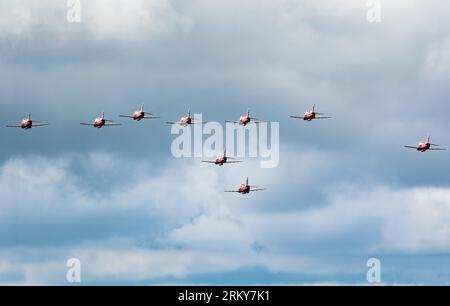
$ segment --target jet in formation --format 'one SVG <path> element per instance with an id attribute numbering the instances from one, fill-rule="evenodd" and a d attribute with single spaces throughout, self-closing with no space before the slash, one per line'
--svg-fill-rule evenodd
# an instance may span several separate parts
<path id="1" fill-rule="evenodd" d="M 247 110 L 247 113 L 244 115 L 240 117 L 238 121 L 224 121 L 227 123 L 231 123 L 238 124 L 244 126 L 245 126 L 251 123 L 260 123 L 260 120 L 251 116 L 250 114 L 250 110 Z"/>
<path id="2" fill-rule="evenodd" d="M 422 141 L 416 146 L 405 146 L 405 148 L 412 149 L 414 149 L 420 152 L 424 153 L 429 150 L 434 151 L 441 151 L 446 150 L 445 148 L 441 148 L 439 145 L 431 143 L 430 140 L 430 136 L 428 136 L 426 140 Z"/>
<path id="3" fill-rule="evenodd" d="M 146 119 L 156 119 L 161 118 L 153 115 L 155 114 L 148 112 L 147 113 L 144 109 L 144 105 L 142 105 L 140 109 L 135 111 L 132 115 L 120 115 L 120 117 L 125 118 L 129 118 L 139 122 L 140 121 Z"/>
<path id="4" fill-rule="evenodd" d="M 248 194 L 251 192 L 262 191 L 267 189 L 265 188 L 261 188 L 257 186 L 250 186 L 249 183 L 249 178 L 247 178 L 245 183 L 240 184 L 239 188 L 236 190 L 232 190 L 226 191 L 224 192 L 231 193 L 235 193 L 244 194 L 242 195 Z"/>
<path id="5" fill-rule="evenodd" d="M 189 126 L 195 124 L 205 124 L 206 122 L 195 121 L 192 117 L 191 115 L 191 111 L 189 110 L 187 115 L 182 117 L 181 117 L 180 121 L 176 122 L 165 122 L 168 124 L 172 124 L 170 125 L 177 124 L 183 126 Z"/>
<path id="6" fill-rule="evenodd" d="M 9 125 L 6 127 L 11 128 L 20 128 L 26 130 L 33 129 L 31 128 L 37 127 L 41 127 L 50 125 L 48 123 L 44 123 L 40 121 L 33 120 L 32 118 L 32 114 L 30 112 L 28 116 L 28 117 L 22 120 L 20 124 L 21 125 Z"/>
<path id="7" fill-rule="evenodd" d="M 297 119 L 302 119 L 305 121 L 311 122 L 312 120 L 323 119 L 330 119 L 333 117 L 328 117 L 324 115 L 326 114 L 320 113 L 315 111 L 315 105 L 313 105 L 312 110 L 305 112 L 306 113 L 302 116 L 290 116 L 290 118 Z"/>
<path id="8" fill-rule="evenodd" d="M 100 128 L 105 127 L 117 126 L 121 126 L 123 124 L 118 123 L 114 123 L 114 121 L 106 119 L 105 117 L 105 113 L 103 112 L 101 117 L 100 118 L 96 118 L 92 123 L 80 123 L 80 125 L 87 126 L 89 126 L 100 129 Z"/>
<path id="9" fill-rule="evenodd" d="M 242 163 L 242 161 L 234 160 L 234 158 L 229 157 L 226 155 L 226 151 L 224 151 L 223 155 L 221 155 L 217 156 L 215 160 L 204 160 L 201 162 L 206 163 L 211 163 L 217 165 L 222 166 L 225 164 Z"/>

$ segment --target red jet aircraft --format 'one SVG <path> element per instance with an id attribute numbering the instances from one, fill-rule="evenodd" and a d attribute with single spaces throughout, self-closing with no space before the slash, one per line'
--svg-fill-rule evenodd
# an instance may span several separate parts
<path id="1" fill-rule="evenodd" d="M 198 122 L 194 121 L 192 117 L 191 116 L 191 112 L 189 109 L 188 114 L 188 115 L 184 117 L 181 117 L 180 121 L 178 122 L 165 122 L 168 124 L 178 124 L 182 126 L 188 126 L 194 124 L 204 124 L 207 122 Z"/>
<path id="2" fill-rule="evenodd" d="M 303 116 L 290 116 L 290 118 L 298 119 L 302 119 L 309 122 L 313 120 L 320 119 L 329 119 L 333 117 L 324 117 L 325 114 L 316 112 L 315 109 L 315 105 L 313 105 L 313 107 L 311 111 L 307 111 Z"/>
<path id="3" fill-rule="evenodd" d="M 405 146 L 405 148 L 414 149 L 418 151 L 423 153 L 429 150 L 435 151 L 439 151 L 446 150 L 445 148 L 436 148 L 440 146 L 439 145 L 430 143 L 430 136 L 428 136 L 427 140 L 422 141 L 416 146 Z"/>
<path id="4" fill-rule="evenodd" d="M 130 118 L 138 122 L 144 119 L 156 119 L 161 117 L 158 117 L 152 115 L 154 114 L 147 112 L 145 112 L 144 109 L 144 105 L 142 105 L 140 109 L 134 112 L 133 115 L 120 115 L 120 117 L 126 118 Z"/>
<path id="5" fill-rule="evenodd" d="M 225 192 L 230 193 L 237 193 L 244 194 L 242 195 L 248 194 L 251 192 L 258 191 L 262 191 L 267 189 L 265 188 L 260 188 L 256 186 L 250 186 L 249 183 L 249 179 L 247 178 L 245 183 L 240 184 L 238 190 L 225 191 Z"/>
<path id="6" fill-rule="evenodd" d="M 24 129 L 26 130 L 31 129 L 34 127 L 40 127 L 50 125 L 47 123 L 42 123 L 39 121 L 34 121 L 32 118 L 32 116 L 30 112 L 28 116 L 28 117 L 24 119 L 21 121 L 20 125 L 9 125 L 6 127 L 11 128 L 19 128 Z M 34 124 L 37 123 L 39 124 Z"/>
<path id="7" fill-rule="evenodd" d="M 213 161 L 201 161 L 204 163 L 212 163 L 216 165 L 222 166 L 225 164 L 240 163 L 243 161 L 238 161 L 232 160 L 234 161 L 228 161 L 234 159 L 226 156 L 226 151 L 224 151 L 224 153 L 221 157 L 220 155 L 216 157 L 217 158 Z"/>
<path id="8" fill-rule="evenodd" d="M 259 123 L 259 119 L 251 117 L 250 114 L 250 110 L 248 110 L 246 115 L 241 116 L 239 120 L 240 121 L 226 121 L 226 123 L 231 123 L 238 124 L 244 126 L 252 122 L 255 123 Z"/>
<path id="9" fill-rule="evenodd" d="M 105 114 L 103 111 L 101 118 L 96 118 L 93 123 L 80 123 L 80 125 L 87 126 L 89 126 L 100 129 L 100 128 L 105 127 L 115 126 L 119 126 L 122 124 L 118 123 L 115 123 L 111 120 L 109 120 L 105 119 Z"/>

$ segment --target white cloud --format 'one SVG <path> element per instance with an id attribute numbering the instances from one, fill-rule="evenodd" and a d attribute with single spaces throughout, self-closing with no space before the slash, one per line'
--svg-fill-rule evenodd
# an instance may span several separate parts
<path id="1" fill-rule="evenodd" d="M 431 80 L 442 80 L 440 79 L 448 80 L 447 76 L 450 69 L 450 55 L 449 57 L 450 49 L 450 38 L 446 37 L 440 41 L 433 44 L 429 47 L 427 52 L 426 57 L 425 67 L 427 75 Z"/>
<path id="2" fill-rule="evenodd" d="M 24 34 L 30 30 L 32 21 L 32 11 L 28 8 L 22 3 L 16 5 L 16 7 L 7 7 L 5 2 L 3 0 L 0 4 L 0 10 L 1 14 L 0 23 L 0 39 L 10 38 L 12 36 L 19 36 Z"/>
<path id="3" fill-rule="evenodd" d="M 124 2 L 120 0 L 97 0 L 87 2 L 84 11 L 86 14 L 86 23 L 89 30 L 95 37 L 101 41 L 114 41 L 139 43 L 156 34 L 167 34 L 176 30 L 179 26 L 188 25 L 187 20 L 183 19 L 181 15 L 176 12 L 172 6 L 170 0 L 153 0 L 149 1 L 141 0 L 133 0 Z"/>
<path id="4" fill-rule="evenodd" d="M 139 44 L 156 35 L 167 35 L 181 28 L 189 27 L 190 21 L 175 11 L 169 0 L 130 0 L 125 2 L 120 0 L 103 0 L 81 1 L 81 23 L 72 24 L 67 21 L 66 16 L 69 9 L 65 1 L 53 0 L 5 0 L 0 3 L 0 39 L 19 42 L 27 41 L 36 42 L 37 38 L 33 34 L 39 32 L 46 33 L 46 39 L 54 46 L 62 43 L 71 45 L 84 44 L 92 39 L 97 43 L 125 44 L 130 43 Z"/>
<path id="5" fill-rule="evenodd" d="M 297 245 L 306 249 L 319 246 L 323 251 L 331 244 L 329 251 L 336 251 L 333 243 L 337 241 L 344 252 L 352 253 L 367 252 L 392 252 L 409 253 L 448 252 L 450 248 L 450 228 L 446 222 L 450 215 L 450 188 L 411 188 L 395 190 L 384 187 L 359 188 L 356 182 L 352 188 L 339 188 L 330 193 L 326 206 L 297 212 L 266 214 L 255 214 L 247 217 L 248 228 L 264 237 L 264 243 L 278 250 Z M 278 226 L 275 228 L 269 228 L 264 225 L 270 222 Z"/>
<path id="6" fill-rule="evenodd" d="M 95 211 L 108 216 L 110 212 L 135 212 L 161 222 L 155 229 L 157 237 L 148 232 L 135 232 L 131 237 L 112 230 L 106 239 L 93 238 L 80 243 L 68 241 L 66 247 L 43 247 L 36 259 L 28 259 L 27 255 L 38 250 L 31 245 L 14 246 L 1 252 L 0 270 L 6 275 L 31 283 L 59 283 L 65 270 L 64 259 L 72 257 L 80 258 L 84 264 L 85 281 L 92 281 L 147 280 L 173 277 L 179 279 L 195 274 L 228 272 L 249 267 L 261 266 L 274 273 L 313 273 L 328 275 L 356 273 L 363 268 L 349 262 L 339 264 L 340 256 L 346 254 L 365 256 L 382 253 L 407 254 L 424 254 L 450 251 L 450 228 L 446 222 L 450 217 L 450 190 L 445 188 L 406 188 L 397 190 L 387 187 L 366 187 L 357 182 L 352 182 L 345 186 L 329 184 L 323 187 L 328 190 L 325 202 L 306 207 L 301 195 L 289 185 L 280 184 L 273 180 L 267 180 L 269 189 L 277 185 L 276 194 L 285 193 L 298 200 L 298 207 L 284 207 L 271 200 L 257 195 L 229 197 L 222 192 L 223 186 L 235 181 L 235 169 L 202 167 L 185 160 L 175 161 L 159 174 L 129 176 L 110 191 L 91 193 L 77 185 L 77 174 L 70 169 L 71 158 L 52 159 L 33 158 L 11 160 L 2 167 L 0 173 L 0 190 L 2 218 L 51 215 L 55 218 L 90 219 Z M 335 258 L 327 262 L 313 255 L 317 250 L 334 254 Z M 106 165 L 120 164 L 120 160 L 113 156 L 108 156 Z M 226 173 L 222 182 L 218 175 L 221 171 Z M 89 163 L 100 155 L 96 153 L 94 158 L 84 159 Z M 284 176 L 290 168 L 282 168 Z M 278 206 L 268 210 L 268 204 Z M 104 167 L 103 172 L 108 175 L 108 169 Z M 24 225 L 24 230 L 34 230 Z"/>

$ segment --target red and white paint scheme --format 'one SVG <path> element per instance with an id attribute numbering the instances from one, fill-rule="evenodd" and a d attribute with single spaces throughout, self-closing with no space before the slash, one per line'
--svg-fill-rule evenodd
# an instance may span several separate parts
<path id="1" fill-rule="evenodd" d="M 194 120 L 191 115 L 191 111 L 189 109 L 187 116 L 181 118 L 179 122 L 165 122 L 168 124 L 172 124 L 170 125 L 177 124 L 178 124 L 182 126 L 188 126 L 194 124 L 204 124 L 207 122 L 200 122 L 194 121 Z"/>
<path id="2" fill-rule="evenodd" d="M 96 118 L 93 123 L 80 123 L 80 125 L 87 126 L 89 126 L 100 129 L 100 128 L 105 127 L 114 126 L 118 126 L 122 125 L 119 123 L 115 123 L 111 120 L 105 119 L 105 113 L 103 112 L 101 117 L 100 118 Z"/>
<path id="3" fill-rule="evenodd" d="M 247 178 L 245 183 L 240 184 L 238 190 L 226 191 L 224 192 L 231 193 L 237 193 L 244 194 L 242 195 L 249 194 L 250 192 L 259 191 L 267 190 L 264 188 L 260 188 L 256 186 L 250 186 L 249 183 L 249 179 Z"/>
<path id="4" fill-rule="evenodd" d="M 231 160 L 234 158 L 227 157 L 226 152 L 225 150 L 223 154 L 224 155 L 218 155 L 215 160 L 211 161 L 201 161 L 204 163 L 212 163 L 219 166 L 223 166 L 225 164 L 240 163 L 243 161 L 239 161 Z"/>
<path id="5" fill-rule="evenodd" d="M 250 123 L 259 123 L 258 121 L 259 119 L 251 117 L 250 114 L 250 110 L 248 110 L 246 114 L 240 117 L 239 121 L 226 121 L 226 123 L 231 123 L 238 124 L 244 126 L 248 125 Z"/>
<path id="6" fill-rule="evenodd" d="M 418 151 L 423 153 L 429 150 L 436 151 L 440 151 L 447 150 L 444 148 L 436 148 L 440 146 L 439 145 L 431 143 L 430 142 L 430 136 L 428 136 L 427 140 L 422 141 L 416 146 L 405 146 L 405 148 L 414 149 Z"/>
<path id="7" fill-rule="evenodd" d="M 306 113 L 302 116 L 290 116 L 290 118 L 298 119 L 302 119 L 305 121 L 311 122 L 312 120 L 321 119 L 329 119 L 333 117 L 324 117 L 325 114 L 316 112 L 315 110 L 315 106 L 314 104 L 311 111 L 304 112 Z"/>
<path id="8" fill-rule="evenodd" d="M 159 117 L 153 116 L 153 113 L 145 112 L 144 109 L 144 105 L 142 105 L 140 109 L 136 111 L 131 115 L 120 115 L 120 117 L 125 118 L 130 118 L 138 122 L 144 119 L 156 119 L 161 117 Z"/>
<path id="9" fill-rule="evenodd" d="M 40 127 L 50 125 L 46 123 L 42 123 L 39 121 L 34 121 L 32 118 L 32 116 L 30 112 L 28 116 L 28 117 L 22 120 L 20 124 L 21 125 L 9 125 L 6 127 L 11 128 L 20 128 L 26 130 L 31 129 L 34 127 Z"/>

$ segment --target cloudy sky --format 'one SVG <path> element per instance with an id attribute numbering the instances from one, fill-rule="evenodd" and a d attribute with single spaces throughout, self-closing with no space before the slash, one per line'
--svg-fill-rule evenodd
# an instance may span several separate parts
<path id="1" fill-rule="evenodd" d="M 36 119 L 52 123 L 50 127 L 25 131 L 0 127 L 0 284 L 66 284 L 67 259 L 80 258 L 84 284 L 253 284 L 366 283 L 367 260 L 374 256 L 382 262 L 382 282 L 390 284 L 450 284 L 450 155 L 445 152 L 419 153 L 403 149 L 403 145 L 414 145 L 430 133 L 434 142 L 450 147 L 450 87 L 450 7 L 437 0 L 382 0 L 382 23 L 367 22 L 367 0 L 127 0 L 82 0 L 81 23 L 69 23 L 66 18 L 68 9 L 66 0 L 0 0 L 0 125 L 16 123 L 30 111 Z M 256 117 L 280 123 L 280 164 L 275 169 L 261 169 L 258 159 L 249 159 L 241 165 L 218 167 L 204 164 L 198 159 L 176 159 L 169 149 L 174 138 L 164 121 L 176 120 L 189 109 L 207 119 L 221 122 L 238 117 L 250 107 Z M 164 119 L 139 123 L 124 121 L 123 127 L 97 130 L 79 126 L 79 122 L 92 120 L 104 110 L 111 119 L 133 111 L 142 103 Z M 315 104 L 334 119 L 309 124 L 288 119 L 289 115 L 300 114 Z M 222 193 L 243 181 L 248 174 L 253 184 L 269 187 L 267 191 L 246 196 Z"/>

